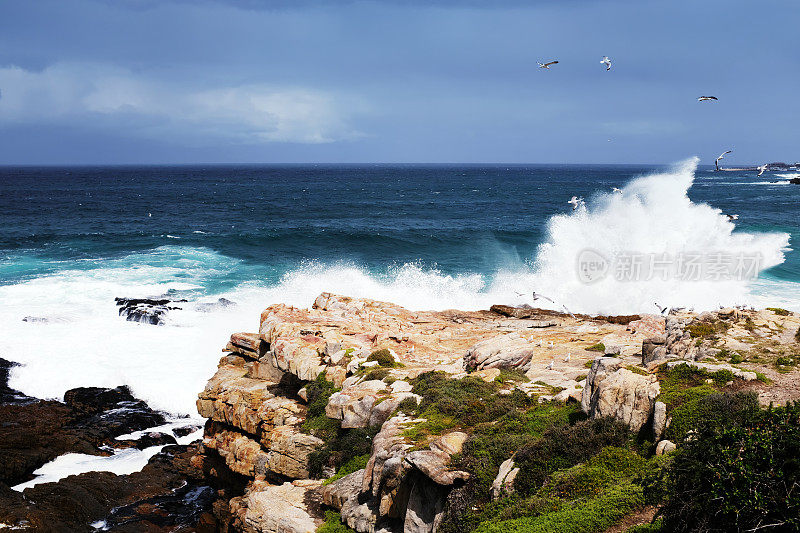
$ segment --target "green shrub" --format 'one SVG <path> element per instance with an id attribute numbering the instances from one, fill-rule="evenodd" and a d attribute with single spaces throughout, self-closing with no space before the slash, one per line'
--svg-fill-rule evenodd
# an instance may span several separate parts
<path id="1" fill-rule="evenodd" d="M 782 308 L 778 308 L 768 307 L 767 310 L 771 311 L 777 315 L 782 316 L 787 316 L 791 314 L 788 310 Z"/>
<path id="2" fill-rule="evenodd" d="M 520 449 L 515 456 L 515 465 L 521 469 L 515 479 L 514 488 L 523 496 L 533 494 L 543 483 L 551 473 L 585 461 L 597 454 L 606 446 L 623 446 L 631 436 L 626 424 L 615 420 L 604 418 L 598 419 L 581 421 L 571 426 L 552 427 L 545 432 L 542 438 Z"/>
<path id="3" fill-rule="evenodd" d="M 662 531 L 663 523 L 663 519 L 659 518 L 653 522 L 649 524 L 638 525 L 627 529 L 625 533 L 659 533 Z"/>
<path id="4" fill-rule="evenodd" d="M 630 483 L 624 483 L 607 491 L 596 498 L 546 514 L 496 522 L 484 522 L 474 531 L 482 533 L 591 533 L 604 531 L 630 512 L 644 504 L 641 487 Z"/>
<path id="5" fill-rule="evenodd" d="M 327 485 L 352 473 L 365 468 L 370 458 L 370 454 L 366 454 L 354 457 L 340 466 L 340 467 L 334 475 L 326 480 L 323 484 Z"/>
<path id="6" fill-rule="evenodd" d="M 365 380 L 383 380 L 389 375 L 390 371 L 388 368 L 383 367 L 379 367 L 373 368 L 368 371 L 365 376 Z"/>
<path id="7" fill-rule="evenodd" d="M 701 339 L 708 338 L 714 338 L 718 335 L 725 332 L 730 326 L 727 322 L 720 320 L 695 320 L 686 327 L 692 338 L 697 338 Z"/>
<path id="8" fill-rule="evenodd" d="M 663 531 L 673 532 L 754 531 L 762 529 L 776 531 L 797 531 L 800 527 L 800 461 L 800 407 L 796 404 L 785 407 L 762 410 L 747 408 L 721 423 L 716 417 L 708 418 L 699 424 L 693 439 L 686 441 L 675 453 L 668 473 L 669 497 L 662 510 L 664 521 Z"/>
<path id="9" fill-rule="evenodd" d="M 372 361 L 376 361 L 380 367 L 384 367 L 391 368 L 402 367 L 403 365 L 395 360 L 391 353 L 388 349 L 384 348 L 383 349 L 377 350 L 371 353 L 367 358 L 367 362 Z"/>
<path id="10" fill-rule="evenodd" d="M 329 510 L 325 512 L 325 522 L 318 528 L 316 533 L 355 533 L 355 531 L 351 529 L 344 524 L 342 522 L 340 513 Z"/>
<path id="11" fill-rule="evenodd" d="M 798 342 L 800 342 L 800 328 L 798 328 L 797 332 L 795 334 L 795 340 Z"/>
<path id="12" fill-rule="evenodd" d="M 729 362 L 732 364 L 738 364 L 742 363 L 744 359 L 742 355 L 736 352 L 730 356 Z"/>
<path id="13" fill-rule="evenodd" d="M 361 428 L 345 429 L 339 428 L 334 436 L 327 438 L 324 445 L 309 455 L 309 472 L 312 478 L 322 478 L 326 467 L 337 468 L 345 468 L 341 465 L 355 466 L 359 463 L 350 463 L 357 458 L 371 453 L 372 439 L 380 427 L 373 428 Z"/>
<path id="14" fill-rule="evenodd" d="M 584 350 L 604 353 L 605 351 L 605 345 L 602 343 L 598 343 L 593 345 L 586 348 Z"/>
<path id="15" fill-rule="evenodd" d="M 307 417 L 303 424 L 303 432 L 315 435 L 323 439 L 333 438 L 339 428 L 339 422 L 329 419 L 325 413 L 325 408 L 329 400 L 331 395 L 339 390 L 335 386 L 332 382 L 326 380 L 323 372 L 316 379 L 306 385 L 307 397 Z"/>
<path id="16" fill-rule="evenodd" d="M 425 434 L 439 434 L 448 429 L 456 427 L 469 428 L 479 424 L 496 420 L 507 413 L 531 406 L 533 402 L 526 394 L 516 388 L 510 395 L 499 395 L 500 385 L 494 382 L 488 384 L 476 376 L 468 376 L 461 379 L 453 379 L 443 372 L 427 372 L 411 380 L 414 393 L 422 396 L 422 400 L 412 414 L 426 419 L 426 421 L 407 430 L 406 435 L 413 440 L 418 440 Z"/>
<path id="17" fill-rule="evenodd" d="M 785 370 L 784 366 L 785 367 L 792 367 L 797 365 L 797 360 L 791 357 L 781 356 L 776 359 L 774 364 L 778 370 Z"/>

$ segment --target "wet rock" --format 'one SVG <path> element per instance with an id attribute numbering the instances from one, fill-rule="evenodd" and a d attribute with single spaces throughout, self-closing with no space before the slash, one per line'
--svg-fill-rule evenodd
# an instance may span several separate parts
<path id="1" fill-rule="evenodd" d="M 162 325 L 168 312 L 174 310 L 179 310 L 183 308 L 175 304 L 188 302 L 184 299 L 175 300 L 170 298 L 153 299 L 147 298 L 129 298 L 115 297 L 115 303 L 119 307 L 118 313 L 129 321 L 155 325 Z"/>
<path id="2" fill-rule="evenodd" d="M 195 531 L 210 533 L 217 529 L 209 513 L 213 491 L 203 484 L 201 470 L 193 466 L 191 458 L 197 453 L 196 447 L 169 446 L 153 457 L 141 471 L 125 476 L 119 476 L 106 472 L 93 472 L 67 477 L 56 483 L 39 484 L 20 493 L 0 485 L 0 523 L 13 524 L 27 522 L 33 532 L 89 531 L 88 524 L 103 520 L 109 530 L 126 532 L 157 531 Z"/>
<path id="3" fill-rule="evenodd" d="M 11 388 L 8 385 L 11 369 L 16 366 L 20 366 L 17 363 L 0 358 L 0 405 L 7 404 L 26 404 L 37 401 L 36 399 L 25 395 L 19 391 Z"/>

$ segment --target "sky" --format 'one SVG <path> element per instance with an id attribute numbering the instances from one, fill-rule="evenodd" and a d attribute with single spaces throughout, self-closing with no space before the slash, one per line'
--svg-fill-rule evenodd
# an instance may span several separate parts
<path id="1" fill-rule="evenodd" d="M 725 161 L 729 164 L 800 160 L 800 8 L 798 0 L 494 0 L 384 0 L 362 1 L 277 0 L 0 0 L 0 164 L 313 163 L 670 163 L 696 155 L 707 165 L 722 151 L 732 149 Z M 549 70 L 539 69 L 536 62 L 560 61 Z M 600 61 L 605 54 L 614 61 L 608 73 Z M 697 102 L 700 95 L 717 95 L 717 102 Z"/>

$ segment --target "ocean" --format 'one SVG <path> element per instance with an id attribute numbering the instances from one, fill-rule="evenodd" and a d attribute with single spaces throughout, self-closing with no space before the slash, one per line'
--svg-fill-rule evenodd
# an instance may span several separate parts
<path id="1" fill-rule="evenodd" d="M 0 357 L 21 363 L 12 369 L 11 386 L 35 397 L 59 398 L 72 387 L 129 385 L 135 395 L 173 414 L 194 414 L 194 399 L 214 370 L 228 335 L 236 331 L 257 331 L 259 312 L 269 304 L 282 303 L 306 307 L 323 291 L 396 302 L 413 309 L 482 309 L 496 303 L 562 308 L 575 312 L 627 314 L 658 311 L 656 305 L 709 310 L 721 305 L 780 306 L 800 311 L 800 186 L 788 184 L 792 173 L 715 172 L 692 159 L 672 166 L 410 165 L 244 165 L 52 167 L 0 167 Z M 150 297 L 165 295 L 188 300 L 160 326 L 130 322 L 119 316 L 114 297 Z M 222 297 L 236 303 L 233 307 L 204 307 Z M 575 209 L 567 202 L 574 196 L 585 199 Z"/>

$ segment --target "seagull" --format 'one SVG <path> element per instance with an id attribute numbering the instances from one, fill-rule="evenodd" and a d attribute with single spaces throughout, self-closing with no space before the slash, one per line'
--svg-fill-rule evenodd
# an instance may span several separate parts
<path id="1" fill-rule="evenodd" d="M 608 56 L 604 56 L 600 63 L 606 65 L 606 71 L 610 71 L 612 63 L 609 57 Z"/>
<path id="2" fill-rule="evenodd" d="M 413 355 L 415 351 L 415 350 L 414 346 L 412 346 L 408 348 L 406 353 L 408 354 L 406 355 Z"/>
<path id="3" fill-rule="evenodd" d="M 524 293 L 521 293 L 517 291 L 513 291 L 516 292 L 514 293 L 521 297 L 525 295 Z"/>
<path id="4" fill-rule="evenodd" d="M 549 341 L 547 346 L 549 349 L 553 349 L 554 347 L 554 343 L 553 341 Z"/>
<path id="5" fill-rule="evenodd" d="M 713 96 L 700 96 L 702 97 L 698 97 L 697 99 L 699 102 L 708 101 L 717 101 L 718 99 L 717 97 Z"/>
<path id="6" fill-rule="evenodd" d="M 767 169 L 767 164 L 764 164 L 764 165 L 757 167 L 759 171 L 757 177 L 760 177 Z"/>
<path id="7" fill-rule="evenodd" d="M 549 370 L 552 370 L 554 366 L 554 360 L 550 360 L 552 361 L 545 367 Z"/>
<path id="8" fill-rule="evenodd" d="M 659 309 L 661 314 L 665 314 L 669 308 L 670 307 L 664 307 L 662 308 L 658 303 L 654 303 L 655 306 Z"/>
<path id="9" fill-rule="evenodd" d="M 729 221 L 737 220 L 739 217 L 739 215 L 737 214 L 733 214 L 731 215 L 726 215 Z"/>
<path id="10" fill-rule="evenodd" d="M 621 189 L 617 188 L 618 187 L 613 187 L 612 190 L 612 192 L 622 194 L 622 193 Z"/>
<path id="11" fill-rule="evenodd" d="M 537 62 L 540 69 L 541 68 L 546 69 L 550 69 L 550 65 L 558 64 L 560 62 L 556 60 L 545 63 Z"/>
<path id="12" fill-rule="evenodd" d="M 533 300 L 535 301 L 539 299 L 539 298 L 543 298 L 555 304 L 555 302 L 550 298 L 540 294 L 538 294 L 534 291 L 532 294 Z"/>
<path id="13" fill-rule="evenodd" d="M 575 196 L 573 196 L 567 203 L 572 205 L 573 206 L 573 210 L 576 210 L 579 205 L 579 204 L 583 202 L 583 198 L 579 198 Z"/>
<path id="14" fill-rule="evenodd" d="M 148 213 L 148 217 L 152 217 L 152 214 L 150 213 Z"/>
<path id="15" fill-rule="evenodd" d="M 720 170 L 718 164 L 719 161 L 723 159 L 725 155 L 732 152 L 732 150 L 727 150 L 718 156 L 715 161 L 715 166 L 717 171 L 719 171 Z"/>
<path id="16" fill-rule="evenodd" d="M 564 360 L 564 362 L 569 362 L 571 358 L 571 353 L 568 353 L 568 354 Z"/>

